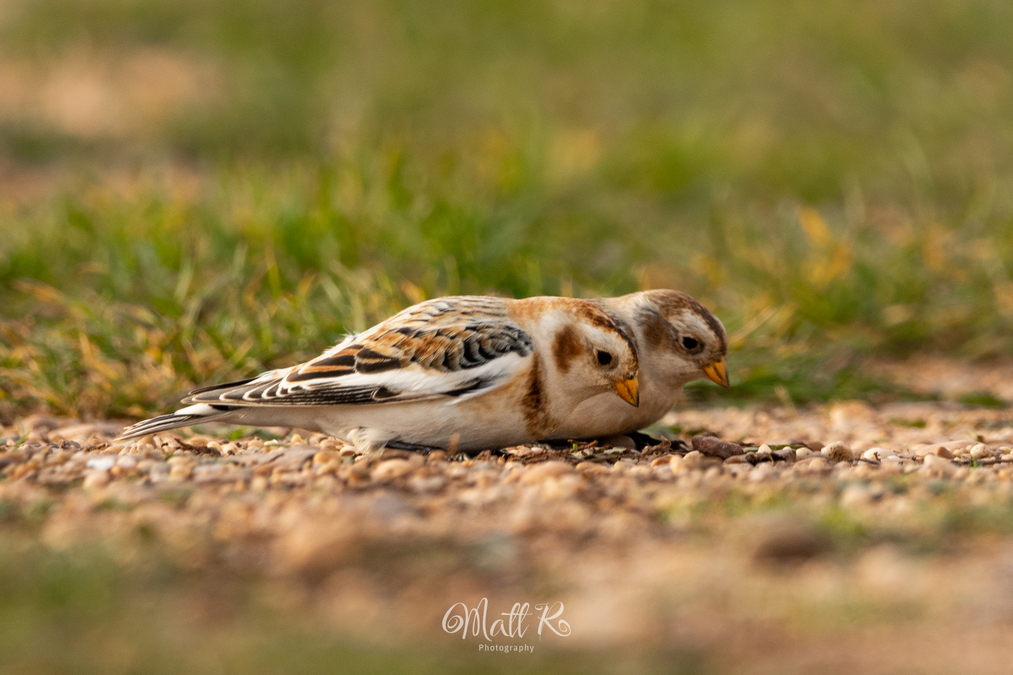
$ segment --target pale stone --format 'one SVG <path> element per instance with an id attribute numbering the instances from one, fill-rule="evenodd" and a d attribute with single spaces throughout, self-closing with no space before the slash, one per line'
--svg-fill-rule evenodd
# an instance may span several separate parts
<path id="1" fill-rule="evenodd" d="M 982 443 L 979 443 L 970 448 L 970 456 L 974 459 L 984 459 L 992 457 L 992 452 L 988 446 Z"/>
<path id="2" fill-rule="evenodd" d="M 850 461 L 854 458 L 854 454 L 849 446 L 843 442 L 837 441 L 823 447 L 821 454 L 831 461 L 837 462 Z"/>
<path id="3" fill-rule="evenodd" d="M 382 462 L 376 466 L 371 473 L 372 479 L 376 481 L 387 481 L 402 477 L 413 471 L 415 467 L 412 463 L 404 459 L 391 459 Z"/>
<path id="4" fill-rule="evenodd" d="M 703 465 L 704 455 L 698 451 L 694 450 L 686 454 L 683 458 L 683 466 L 687 468 L 699 468 Z"/>
<path id="5" fill-rule="evenodd" d="M 583 473 L 600 474 L 608 472 L 608 468 L 600 463 L 585 461 L 577 464 L 575 468 L 578 471 Z"/>
<path id="6" fill-rule="evenodd" d="M 314 455 L 311 462 L 315 465 L 326 464 L 330 462 L 338 460 L 339 456 L 337 452 L 333 450 L 321 450 Z"/>
<path id="7" fill-rule="evenodd" d="M 628 458 L 624 458 L 619 460 L 613 464 L 612 469 L 614 471 L 623 471 L 628 470 L 636 466 L 636 462 Z"/>
<path id="8" fill-rule="evenodd" d="M 797 468 L 812 470 L 821 470 L 829 468 L 829 464 L 826 458 L 820 455 L 814 455 L 798 462 L 794 466 Z"/>

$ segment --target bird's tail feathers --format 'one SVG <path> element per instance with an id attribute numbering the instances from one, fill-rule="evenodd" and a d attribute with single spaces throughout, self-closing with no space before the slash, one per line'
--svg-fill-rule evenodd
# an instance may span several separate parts
<path id="1" fill-rule="evenodd" d="M 215 421 L 225 418 L 234 410 L 233 406 L 200 403 L 179 410 L 173 413 L 160 416 L 143 421 L 126 428 L 116 440 L 127 440 L 175 428 L 190 426 L 196 424 Z"/>

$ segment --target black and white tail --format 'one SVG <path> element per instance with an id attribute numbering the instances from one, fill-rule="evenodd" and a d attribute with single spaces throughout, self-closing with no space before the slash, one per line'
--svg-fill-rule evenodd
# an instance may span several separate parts
<path id="1" fill-rule="evenodd" d="M 126 440 L 175 428 L 184 427 L 202 423 L 215 421 L 226 418 L 236 408 L 232 406 L 220 405 L 212 405 L 205 403 L 199 403 L 168 414 L 143 421 L 126 428 L 116 440 Z"/>

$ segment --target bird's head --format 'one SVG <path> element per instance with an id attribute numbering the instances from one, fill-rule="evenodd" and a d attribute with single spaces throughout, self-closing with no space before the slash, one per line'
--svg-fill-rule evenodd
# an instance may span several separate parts
<path id="1" fill-rule="evenodd" d="M 659 363 L 659 374 L 677 381 L 680 385 L 686 381 L 705 377 L 724 387 L 730 386 L 726 364 L 727 348 L 727 334 L 720 320 L 689 295 L 671 290 L 654 290 L 643 293 L 644 304 L 638 319 L 644 340 L 643 350 L 650 353 L 651 360 Z"/>
<path id="2" fill-rule="evenodd" d="M 629 327 L 623 325 L 593 304 L 582 301 L 569 309 L 569 320 L 555 330 L 552 345 L 552 357 L 556 370 L 561 376 L 566 387 L 577 393 L 582 393 L 588 396 L 611 391 L 631 405 L 639 407 L 639 363 L 636 345 Z"/>

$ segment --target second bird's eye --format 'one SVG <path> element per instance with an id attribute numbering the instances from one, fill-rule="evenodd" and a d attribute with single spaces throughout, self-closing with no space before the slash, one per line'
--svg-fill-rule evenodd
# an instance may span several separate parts
<path id="1" fill-rule="evenodd" d="M 599 364 L 603 365 L 607 365 L 611 363 L 613 357 L 610 353 L 600 350 L 596 354 Z"/>
<path id="2" fill-rule="evenodd" d="M 699 342 L 695 338 L 689 337 L 685 337 L 681 338 L 682 345 L 688 350 L 694 350 L 699 346 Z"/>

